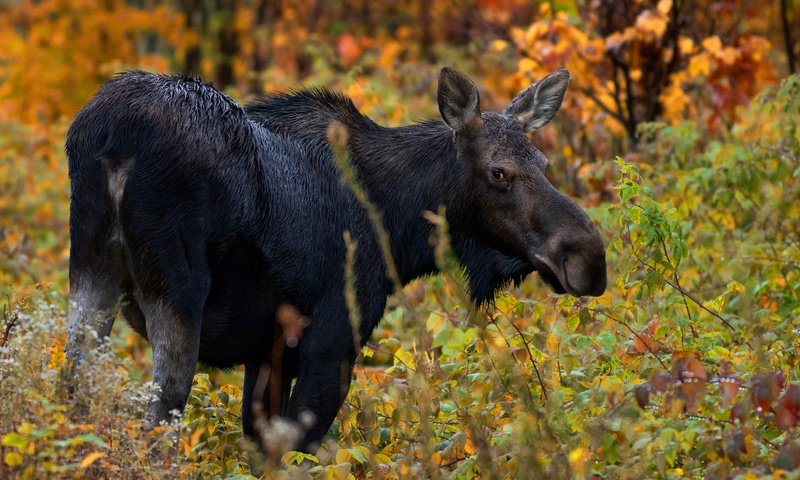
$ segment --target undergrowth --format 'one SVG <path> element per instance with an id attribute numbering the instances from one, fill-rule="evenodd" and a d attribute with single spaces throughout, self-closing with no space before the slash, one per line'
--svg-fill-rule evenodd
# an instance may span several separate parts
<path id="1" fill-rule="evenodd" d="M 616 176 L 617 201 L 590 211 L 606 236 L 611 280 L 607 294 L 593 300 L 553 296 L 534 278 L 498 296 L 492 305 L 479 309 L 469 306 L 460 271 L 442 250 L 443 274 L 415 282 L 391 300 L 384 319 L 361 354 L 350 392 L 323 448 L 315 456 L 287 452 L 278 471 L 265 464 L 267 478 L 753 478 L 800 478 L 800 368 L 800 79 L 791 76 L 778 90 L 767 92 L 743 114 L 744 120 L 718 138 L 706 138 L 693 123 L 644 125 L 640 152 L 606 165 Z M 74 478 L 249 478 L 248 458 L 255 452 L 240 436 L 241 373 L 198 373 L 182 421 L 147 431 L 142 428 L 143 409 L 155 390 L 145 380 L 148 362 L 142 342 L 118 325 L 110 342 L 97 344 L 80 376 L 83 387 L 69 396 L 65 380 L 63 295 L 41 288 L 15 294 L 7 303 L 0 340 L 0 478 Z"/>

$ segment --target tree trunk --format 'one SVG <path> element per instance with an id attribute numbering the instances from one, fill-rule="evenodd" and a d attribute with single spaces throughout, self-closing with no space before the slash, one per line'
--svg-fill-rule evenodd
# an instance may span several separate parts
<path id="1" fill-rule="evenodd" d="M 796 72 L 798 67 L 797 61 L 795 55 L 794 48 L 795 46 L 792 37 L 792 33 L 789 18 L 788 7 L 788 0 L 780 0 L 780 9 L 783 33 L 784 40 L 787 57 L 788 68 L 790 74 Z"/>

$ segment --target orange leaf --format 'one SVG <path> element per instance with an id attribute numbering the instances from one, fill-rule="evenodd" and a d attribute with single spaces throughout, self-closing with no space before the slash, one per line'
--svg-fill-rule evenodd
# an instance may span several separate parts
<path id="1" fill-rule="evenodd" d="M 662 37 L 667 27 L 668 21 L 663 17 L 650 10 L 646 10 L 637 17 L 636 24 L 636 28 L 640 31 L 654 35 L 656 39 Z"/>
<path id="2" fill-rule="evenodd" d="M 722 42 L 718 36 L 712 36 L 705 39 L 701 42 L 704 49 L 713 54 L 717 54 L 722 48 Z"/>
<path id="3" fill-rule="evenodd" d="M 105 456 L 105 453 L 96 451 L 89 454 L 81 461 L 80 465 L 80 469 L 85 469 L 89 467 L 93 463 L 97 460 Z"/>
<path id="4" fill-rule="evenodd" d="M 343 34 L 339 39 L 337 43 L 337 52 L 343 63 L 347 65 L 353 64 L 361 56 L 361 48 L 354 36 L 350 34 Z"/>

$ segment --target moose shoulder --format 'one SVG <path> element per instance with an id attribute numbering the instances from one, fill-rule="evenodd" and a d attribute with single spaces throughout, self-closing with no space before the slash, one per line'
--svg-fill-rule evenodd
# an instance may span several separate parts
<path id="1" fill-rule="evenodd" d="M 253 434 L 252 402 L 262 402 L 267 413 L 299 419 L 305 411 L 313 415 L 295 449 L 313 450 L 330 426 L 345 396 L 356 352 L 344 294 L 345 230 L 357 241 L 355 267 L 357 299 L 361 316 L 360 339 L 365 342 L 381 317 L 393 284 L 387 278 L 376 235 L 365 211 L 341 182 L 325 134 L 334 120 L 348 129 L 350 155 L 371 200 L 381 209 L 401 282 L 436 270 L 430 238 L 433 228 L 421 215 L 445 205 L 454 249 L 467 271 L 474 301 L 486 302 L 501 285 L 536 271 L 557 293 L 600 295 L 606 286 L 604 247 L 594 226 L 581 209 L 551 186 L 544 176 L 546 159 L 523 135 L 546 124 L 558 110 L 570 77 L 565 71 L 556 72 L 521 93 L 503 114 L 481 113 L 477 89 L 464 75 L 444 68 L 439 81 L 439 108 L 444 120 L 393 129 L 380 127 L 356 110 L 348 98 L 323 91 L 279 95 L 249 106 L 245 111 L 217 90 L 194 79 L 127 73 L 107 83 L 73 121 L 67 140 L 71 185 L 70 331 L 67 352 L 76 365 L 82 360 L 84 326 L 92 323 L 102 337 L 110 331 L 119 297 L 126 320 L 153 345 L 154 381 L 161 386 L 160 396 L 149 408 L 150 421 L 160 421 L 185 404 L 197 360 L 216 366 L 245 365 L 243 428 Z M 282 317 L 287 305 L 307 322 L 301 336 L 290 336 Z M 258 379 L 264 365 L 270 366 L 268 380 Z"/>

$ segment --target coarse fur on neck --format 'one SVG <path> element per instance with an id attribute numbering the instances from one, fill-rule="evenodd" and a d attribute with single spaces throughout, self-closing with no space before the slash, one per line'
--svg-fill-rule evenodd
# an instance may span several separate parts
<path id="1" fill-rule="evenodd" d="M 533 266 L 525 260 L 499 251 L 484 244 L 476 237 L 454 226 L 466 221 L 453 222 L 449 211 L 464 211 L 453 203 L 457 192 L 468 187 L 465 172 L 457 157 L 453 130 L 439 119 L 396 128 L 382 127 L 361 113 L 347 96 L 321 88 L 271 96 L 246 107 L 247 116 L 268 129 L 301 142 L 327 143 L 328 127 L 334 122 L 340 122 L 347 129 L 349 153 L 359 180 L 367 192 L 370 200 L 383 215 L 383 222 L 390 239 L 392 252 L 400 280 L 404 284 L 418 277 L 438 272 L 434 250 L 437 229 L 422 214 L 427 211 L 437 213 L 441 205 L 447 209 L 450 225 L 451 245 L 466 271 L 471 297 L 477 305 L 491 301 L 496 291 L 511 282 L 518 282 L 533 270 Z"/>

